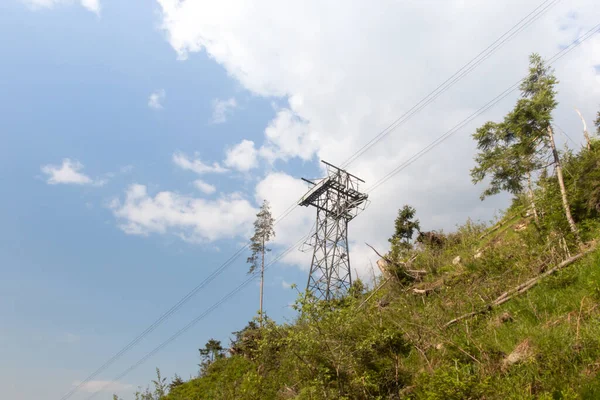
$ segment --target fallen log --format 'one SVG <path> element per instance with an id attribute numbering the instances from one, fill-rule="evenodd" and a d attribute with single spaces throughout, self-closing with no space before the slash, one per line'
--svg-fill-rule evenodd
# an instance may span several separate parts
<path id="1" fill-rule="evenodd" d="M 427 273 L 425 270 L 413 270 L 407 269 L 407 266 L 411 265 L 414 260 L 416 259 L 417 255 L 415 255 L 410 259 L 406 262 L 402 263 L 395 262 L 387 256 L 385 256 L 380 253 L 372 246 L 365 242 L 365 244 L 369 247 L 382 259 L 389 264 L 398 267 L 401 273 L 406 277 L 411 279 L 416 280 L 420 279 L 420 275 L 423 275 Z M 396 277 L 399 279 L 401 277 Z"/>
<path id="2" fill-rule="evenodd" d="M 540 280 L 574 263 L 593 251 L 597 249 L 597 243 L 592 243 L 588 248 L 580 253 L 565 260 L 556 266 L 535 277 L 530 279 L 525 282 L 506 292 L 501 295 L 492 302 L 483 307 L 482 309 L 468 313 L 451 320 L 444 325 L 445 328 L 455 324 L 460 321 L 482 314 L 490 312 L 493 308 L 505 303 L 535 286 Z"/>

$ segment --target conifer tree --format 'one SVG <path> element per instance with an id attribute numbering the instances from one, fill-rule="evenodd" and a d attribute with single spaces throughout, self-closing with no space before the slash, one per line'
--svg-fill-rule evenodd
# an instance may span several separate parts
<path id="1" fill-rule="evenodd" d="M 169 392 L 173 391 L 176 388 L 184 384 L 185 383 L 181 377 L 178 375 L 176 373 L 172 380 L 170 384 L 169 382 Z"/>
<path id="2" fill-rule="evenodd" d="M 250 238 L 251 244 L 250 243 L 251 256 L 246 260 L 250 265 L 248 275 L 260 270 L 260 298 L 259 309 L 261 326 L 263 319 L 263 295 L 264 279 L 265 253 L 271 251 L 267 246 L 268 242 L 272 240 L 275 236 L 274 227 L 274 219 L 271 214 L 269 202 L 265 199 L 254 223 L 254 235 Z"/>
<path id="3" fill-rule="evenodd" d="M 388 239 L 392 246 L 392 257 L 395 258 L 402 252 L 410 249 L 411 245 L 410 241 L 413 239 L 414 233 L 420 229 L 419 219 L 414 219 L 416 212 L 415 208 L 405 204 L 400 210 L 399 208 L 397 217 L 395 220 L 394 228 L 394 233 L 390 239 Z"/>
<path id="4" fill-rule="evenodd" d="M 548 158 L 553 160 L 560 189 L 565 216 L 574 235 L 579 240 L 577 228 L 571 214 L 562 173 L 561 161 L 556 148 L 552 128 L 552 112 L 557 105 L 555 86 L 558 82 L 551 68 L 547 66 L 538 54 L 531 54 L 529 73 L 520 85 L 521 95 L 514 108 L 500 123 L 488 122 L 478 129 L 474 135 L 479 151 L 475 159 L 477 166 L 470 171 L 474 183 L 482 182 L 486 177 L 491 178 L 489 185 L 482 194 L 482 198 L 505 191 L 515 194 L 523 193 L 527 181 L 529 195 L 537 220 L 537 214 L 531 186 L 531 176 L 534 171 L 545 167 Z"/>

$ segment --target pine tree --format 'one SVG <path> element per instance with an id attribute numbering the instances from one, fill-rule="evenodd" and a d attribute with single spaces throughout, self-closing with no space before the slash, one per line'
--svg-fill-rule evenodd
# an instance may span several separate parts
<path id="1" fill-rule="evenodd" d="M 184 384 L 185 383 L 181 377 L 178 375 L 176 373 L 172 380 L 170 384 L 169 382 L 169 392 L 171 392 L 176 388 Z"/>
<path id="2" fill-rule="evenodd" d="M 394 228 L 394 233 L 388 241 L 392 244 L 392 258 L 396 258 L 402 252 L 411 248 L 411 241 L 414 235 L 414 233 L 420 229 L 419 219 L 414 219 L 416 212 L 415 208 L 405 204 L 398 212 L 398 216 L 395 220 Z"/>
<path id="3" fill-rule="evenodd" d="M 565 189 L 560 158 L 554 142 L 552 127 L 552 112 L 557 106 L 555 86 L 558 82 L 552 71 L 536 53 L 530 56 L 529 74 L 520 85 L 521 95 L 514 108 L 500 123 L 488 122 L 478 129 L 473 136 L 478 143 L 479 152 L 475 159 L 477 166 L 470 171 L 474 183 L 482 182 L 486 177 L 491 178 L 489 185 L 482 194 L 482 198 L 505 191 L 518 195 L 525 190 L 525 181 L 536 219 L 537 215 L 531 182 L 531 176 L 534 171 L 545 167 L 548 158 L 553 160 L 560 189 L 565 216 L 574 235 L 579 241 L 577 228 L 572 217 Z"/>
<path id="4" fill-rule="evenodd" d="M 254 223 L 254 235 L 250 238 L 251 243 L 250 245 L 251 255 L 246 261 L 251 265 L 247 274 L 251 274 L 260 268 L 260 296 L 259 311 L 261 326 L 263 319 L 263 297 L 264 277 L 265 253 L 270 251 L 271 249 L 267 247 L 267 243 L 275 237 L 274 227 L 274 219 L 271 213 L 268 201 L 265 199 Z"/>
<path id="5" fill-rule="evenodd" d="M 213 362 L 217 359 L 222 355 L 223 349 L 220 341 L 211 338 L 205 345 L 205 347 L 198 350 L 203 361 Z"/>
<path id="6" fill-rule="evenodd" d="M 199 350 L 201 361 L 199 365 L 200 369 L 200 375 L 202 376 L 206 371 L 209 366 L 216 360 L 223 357 L 224 350 L 222 346 L 220 341 L 210 338 L 204 348 L 200 348 Z"/>

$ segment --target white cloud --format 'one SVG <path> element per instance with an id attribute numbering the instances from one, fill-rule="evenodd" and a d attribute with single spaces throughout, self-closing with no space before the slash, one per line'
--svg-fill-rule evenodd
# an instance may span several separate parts
<path id="1" fill-rule="evenodd" d="M 99 15 L 100 13 L 101 8 L 99 0 L 81 0 L 81 2 L 82 6 L 91 11 Z"/>
<path id="2" fill-rule="evenodd" d="M 151 109 L 159 110 L 164 108 L 162 104 L 166 98 L 166 94 L 165 90 L 161 89 L 154 92 L 149 96 L 148 103 L 148 107 L 153 108 Z"/>
<path id="3" fill-rule="evenodd" d="M 89 393 L 95 393 L 99 391 L 108 392 L 116 392 L 129 389 L 133 387 L 131 384 L 127 384 L 119 382 L 104 381 L 100 380 L 96 380 L 94 381 L 89 381 L 85 383 L 81 386 L 80 390 Z M 75 387 L 80 386 L 78 385 L 82 382 L 76 381 L 71 384 Z"/>
<path id="4" fill-rule="evenodd" d="M 281 97 L 288 100 L 289 107 L 281 109 L 265 129 L 264 143 L 258 144 L 260 155 L 270 161 L 291 159 L 312 160 L 318 158 L 340 164 L 477 54 L 538 5 L 540 0 L 508 0 L 504 2 L 484 2 L 472 0 L 425 2 L 382 2 L 371 8 L 356 0 L 347 1 L 340 9 L 333 0 L 309 0 L 294 4 L 272 0 L 260 0 L 250 3 L 230 1 L 202 2 L 187 0 L 157 0 L 163 11 L 163 28 L 170 43 L 181 59 L 201 50 L 221 65 L 246 89 L 257 95 Z M 574 0 L 569 2 L 560 2 L 439 98 L 363 155 L 349 167 L 351 172 L 366 180 L 366 188 L 526 74 L 528 56 L 533 50 L 548 58 L 600 20 L 600 9 L 594 0 Z M 406 203 L 415 206 L 424 229 L 450 229 L 469 216 L 487 220 L 496 209 L 506 204 L 506 196 L 497 196 L 481 204 L 479 197 L 482 188 L 471 185 L 469 174 L 475 149 L 470 134 L 485 120 L 501 118 L 514 104 L 514 94 L 369 195 L 374 204 L 350 224 L 353 267 L 369 269 L 368 262 L 376 257 L 363 243 L 367 242 L 385 251 L 397 209 Z M 572 107 L 580 107 L 583 115 L 596 115 L 600 93 L 599 77 L 594 66 L 600 65 L 600 35 L 596 35 L 555 64 L 559 85 L 559 105 L 555 117 L 558 124 L 569 132 L 581 132 L 580 122 Z M 270 174 L 255 189 L 283 211 L 296 199 L 290 197 L 280 201 L 276 196 L 288 195 L 286 189 L 302 191 L 291 176 Z M 300 225 L 282 223 L 276 240 L 290 244 L 313 223 L 314 210 L 295 210 L 290 219 L 299 218 Z"/>
<path id="5" fill-rule="evenodd" d="M 38 10 L 44 8 L 52 8 L 57 5 L 68 4 L 73 3 L 73 0 L 21 0 L 33 10 Z M 99 0 L 80 0 L 79 2 L 83 7 L 97 15 L 100 15 L 101 7 Z"/>
<path id="6" fill-rule="evenodd" d="M 176 165 L 185 170 L 189 170 L 194 172 L 198 174 L 213 173 L 223 173 L 229 170 L 216 163 L 216 162 L 211 165 L 204 164 L 201 160 L 197 159 L 191 159 L 184 154 L 180 152 L 173 153 L 173 161 Z"/>
<path id="7" fill-rule="evenodd" d="M 245 199 L 238 194 L 231 194 L 215 200 L 209 200 L 181 195 L 174 192 L 165 191 L 157 193 L 154 197 L 148 195 L 146 186 L 134 184 L 127 189 L 123 203 L 117 199 L 113 200 L 110 206 L 114 214 L 120 222 L 120 228 L 126 233 L 136 235 L 146 235 L 154 233 L 163 234 L 174 234 L 187 241 L 194 242 L 204 242 L 227 238 L 232 238 L 249 233 L 257 210 Z"/>
<path id="8" fill-rule="evenodd" d="M 46 165 L 41 167 L 41 171 L 48 176 L 47 181 L 48 184 L 65 184 L 92 185 L 90 184 L 100 185 L 105 184 L 104 180 L 95 181 L 88 176 L 80 172 L 84 167 L 79 161 L 73 161 L 69 158 L 65 158 L 60 166 L 56 165 Z"/>
<path id="9" fill-rule="evenodd" d="M 213 123 L 218 124 L 226 122 L 227 118 L 231 115 L 233 111 L 237 106 L 236 99 L 232 97 L 226 100 L 214 99 L 212 102 L 213 111 L 212 120 Z"/>
<path id="10" fill-rule="evenodd" d="M 196 180 L 192 183 L 197 189 L 206 194 L 211 194 L 215 192 L 216 191 L 216 187 L 201 180 Z"/>
<path id="11" fill-rule="evenodd" d="M 319 148 L 318 139 L 319 135 L 310 129 L 309 123 L 300 119 L 299 116 L 289 109 L 279 110 L 274 120 L 271 121 L 265 130 L 266 143 L 260 150 L 262 156 L 271 162 L 277 159 L 287 160 L 294 157 L 298 157 L 304 160 L 310 160 Z"/>
<path id="12" fill-rule="evenodd" d="M 276 220 L 274 228 L 276 235 L 272 242 L 281 249 L 295 244 L 302 235 L 308 235 L 315 220 L 314 210 L 302 207 L 298 207 L 283 219 L 280 218 L 288 209 L 291 204 L 295 204 L 307 190 L 307 186 L 304 182 L 282 172 L 271 172 L 257 184 L 255 192 L 255 200 L 257 204 L 262 204 L 263 200 L 269 201 L 273 216 Z M 300 252 L 297 248 L 289 253 L 282 259 L 285 263 L 297 265 L 307 269 L 309 265 L 312 254 Z"/>
<path id="13" fill-rule="evenodd" d="M 229 167 L 234 168 L 240 171 L 245 172 L 257 167 L 257 150 L 255 149 L 254 142 L 249 140 L 243 140 L 233 147 L 227 150 L 226 155 L 225 164 Z"/>

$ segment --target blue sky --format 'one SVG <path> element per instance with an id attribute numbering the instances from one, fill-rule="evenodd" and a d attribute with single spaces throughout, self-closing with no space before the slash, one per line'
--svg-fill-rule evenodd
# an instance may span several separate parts
<path id="1" fill-rule="evenodd" d="M 228 258 L 246 239 L 257 208 L 264 197 L 271 201 L 276 216 L 288 207 L 306 187 L 297 178 L 320 176 L 319 157 L 338 164 L 539 3 L 511 1 L 506 6 L 431 3 L 436 6 L 387 4 L 367 12 L 353 1 L 340 13 L 312 2 L 290 11 L 276 2 L 262 1 L 255 6 L 209 5 L 189 0 L 180 4 L 172 0 L 132 2 L 117 1 L 9 0 L 0 3 L 0 111 L 0 177 L 5 189 L 0 199 L 0 361 L 0 380 L 5 398 L 26 400 L 57 399 L 101 365 Z M 547 57 L 600 20 L 593 1 L 580 0 L 553 9 L 425 111 L 356 162 L 351 170 L 371 183 L 523 75 L 529 53 L 535 49 Z M 507 201 L 502 196 L 481 204 L 468 176 L 474 146 L 468 136 L 478 123 L 501 116 L 510 106 L 514 96 L 474 122 L 440 151 L 427 156 L 373 195 L 371 208 L 351 224 L 354 265 L 360 275 L 368 277 L 373 256 L 363 244 L 366 240 L 384 249 L 395 212 L 404 203 L 414 204 L 422 221 L 428 229 L 450 229 L 469 217 L 488 221 Z M 253 316 L 258 306 L 258 286 L 253 284 L 154 357 L 111 387 L 125 397 L 152 378 L 156 365 L 169 377 L 177 373 L 185 378 L 197 372 L 198 350 L 211 336 L 228 343 L 229 332 L 241 329 Z M 579 143 L 581 136 L 575 105 L 591 120 L 600 102 L 598 72 L 600 43 L 596 37 L 556 67 L 562 87 L 557 122 Z M 85 400 L 101 383 L 112 379 L 247 278 L 246 253 L 159 328 L 72 398 Z M 296 251 L 267 273 L 266 311 L 278 321 L 294 317 L 288 306 L 296 296 L 287 283 L 306 284 L 306 256 Z M 281 250 L 309 232 L 313 219 L 312 210 L 299 209 L 278 229 L 275 250 Z M 485 25 L 488 29 L 475 39 L 471 33 Z M 99 393 L 97 399 L 110 399 L 111 391 Z M 420 42 L 412 41 L 409 32 L 419 32 Z"/>
<path id="2" fill-rule="evenodd" d="M 151 186 L 192 193 L 193 174 L 175 167 L 170 157 L 175 150 L 196 151 L 209 162 L 216 153 L 220 159 L 226 143 L 263 134 L 264 122 L 275 114 L 270 100 L 253 96 L 229 78 L 224 70 L 203 54 L 181 63 L 157 28 L 156 6 L 149 1 L 144 8 L 129 2 L 114 2 L 104 9 L 100 18 L 80 7 L 67 6 L 32 12 L 17 1 L 0 4 L 1 47 L 4 61 L 0 67 L 2 123 L 1 171 L 3 185 L 20 195 L 1 196 L 2 220 L 0 254 L 0 313 L 4 319 L 0 331 L 0 366 L 6 398 L 21 399 L 58 398 L 71 387 L 71 383 L 86 377 L 212 271 L 237 248 L 238 242 L 220 241 L 209 244 L 190 244 L 174 238 L 161 236 L 142 237 L 125 235 L 117 226 L 106 204 L 132 182 L 144 182 Z M 223 340 L 253 317 L 259 292 L 250 288 L 207 318 L 197 328 L 172 345 L 159 361 L 155 359 L 131 374 L 126 382 L 147 383 L 156 364 L 167 374 L 194 374 L 198 361 L 197 350 L 211 335 Z M 101 378 L 111 378 L 223 295 L 246 277 L 245 257 L 241 257 L 229 270 Z M 96 179 L 108 179 L 102 187 L 89 186 L 47 185 L 39 166 L 60 163 L 66 157 L 86 163 L 83 172 Z M 269 280 L 265 301 L 275 300 L 282 306 L 293 300 L 293 294 L 282 287 L 281 279 L 304 279 L 299 270 L 288 269 Z M 235 97 L 242 112 L 228 116 L 226 124 L 211 123 L 213 99 Z M 206 178 L 221 190 L 228 191 L 244 185 L 244 177 Z M 161 111 L 147 107 L 150 94 L 162 88 L 166 94 Z M 289 315 L 285 308 L 268 307 L 273 316 Z"/>

